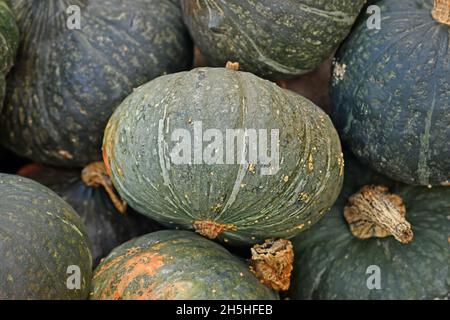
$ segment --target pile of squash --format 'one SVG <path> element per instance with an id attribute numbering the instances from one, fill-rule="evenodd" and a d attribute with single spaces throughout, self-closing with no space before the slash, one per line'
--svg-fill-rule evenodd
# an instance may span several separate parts
<path id="1" fill-rule="evenodd" d="M 135 299 L 139 300 L 182 299 L 450 299 L 450 0 L 354 1 L 154 0 L 51 0 L 0 0 L 0 237 L 0 299 Z"/>

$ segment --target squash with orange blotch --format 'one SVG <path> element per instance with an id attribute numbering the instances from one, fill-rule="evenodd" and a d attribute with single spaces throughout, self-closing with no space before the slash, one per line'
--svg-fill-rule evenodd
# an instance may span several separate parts
<path id="1" fill-rule="evenodd" d="M 113 250 L 109 256 L 97 267 L 94 274 L 90 298 L 96 300 L 211 300 L 215 299 L 222 300 L 234 299 L 239 300 L 273 300 L 278 299 L 278 295 L 260 282 L 249 270 L 248 266 L 241 259 L 234 256 L 218 244 L 188 231 L 171 231 L 167 230 L 153 233 L 134 239 Z"/>

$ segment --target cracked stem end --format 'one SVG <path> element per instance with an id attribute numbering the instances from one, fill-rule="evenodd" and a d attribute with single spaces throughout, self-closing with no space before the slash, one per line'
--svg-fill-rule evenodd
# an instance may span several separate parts
<path id="1" fill-rule="evenodd" d="M 440 23 L 450 26 L 450 0 L 434 0 L 434 6 L 432 11 L 432 15 L 435 20 Z"/>
<path id="2" fill-rule="evenodd" d="M 410 223 L 405 219 L 406 209 L 400 196 L 388 192 L 388 188 L 383 186 L 364 186 L 360 191 L 350 197 L 347 205 L 344 209 L 344 216 L 348 224 L 353 235 L 360 239 L 367 239 L 373 237 L 386 237 L 392 235 L 399 242 L 406 244 L 413 240 L 413 232 Z"/>
<path id="3" fill-rule="evenodd" d="M 251 250 L 252 255 L 251 262 L 251 270 L 261 282 L 276 291 L 284 291 L 289 290 L 291 273 L 293 268 L 293 263 L 294 255 L 292 243 L 289 240 L 281 239 L 276 240 L 270 239 L 261 245 L 255 245 Z"/>

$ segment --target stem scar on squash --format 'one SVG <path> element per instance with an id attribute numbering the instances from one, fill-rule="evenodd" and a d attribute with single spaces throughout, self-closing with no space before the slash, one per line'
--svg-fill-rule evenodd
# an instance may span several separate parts
<path id="1" fill-rule="evenodd" d="M 290 279 L 293 268 L 294 253 L 292 244 L 289 240 L 281 239 L 276 240 L 270 239 L 265 241 L 263 245 L 255 245 L 251 250 L 252 255 L 251 260 L 251 265 L 250 269 L 260 281 L 262 283 L 276 291 L 285 291 L 289 289 L 290 283 Z"/>
<path id="2" fill-rule="evenodd" d="M 413 239 L 413 232 L 410 223 L 405 219 L 406 209 L 400 196 L 388 192 L 388 188 L 384 186 L 364 186 L 360 191 L 350 197 L 347 205 L 344 209 L 344 216 L 350 227 L 350 230 L 354 236 L 360 239 L 367 239 L 373 237 L 386 237 L 392 235 L 398 241 L 404 244 L 410 243 Z"/>
<path id="3" fill-rule="evenodd" d="M 206 238 L 213 239 L 217 238 L 220 234 L 226 231 L 236 231 L 237 229 L 236 225 L 230 224 L 221 224 L 214 221 L 195 221 L 193 224 L 195 231 Z"/>
<path id="4" fill-rule="evenodd" d="M 235 71 L 239 71 L 240 66 L 239 62 L 234 62 L 228 61 L 226 64 L 225 68 L 229 70 Z"/>

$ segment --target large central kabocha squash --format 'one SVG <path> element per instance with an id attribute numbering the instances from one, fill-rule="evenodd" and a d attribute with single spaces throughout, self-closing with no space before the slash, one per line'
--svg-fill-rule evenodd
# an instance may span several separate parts
<path id="1" fill-rule="evenodd" d="M 81 219 L 68 204 L 47 188 L 31 180 L 22 177 L 0 174 L 0 300 L 9 299 L 65 299 L 84 299 L 88 297 L 92 273 L 92 260 L 89 241 Z"/>
<path id="2" fill-rule="evenodd" d="M 113 250 L 109 256 L 99 265 L 94 274 L 90 298 L 96 300 L 228 300 L 278 300 L 278 294 L 262 284 L 258 280 L 249 270 L 245 262 L 229 253 L 226 249 L 215 243 L 190 232 L 184 231 L 159 231 L 132 240 Z"/>
<path id="3" fill-rule="evenodd" d="M 446 185 L 450 183 L 450 0 L 405 0 L 403 1 L 377 1 L 382 13 L 381 29 L 367 29 L 367 16 L 361 18 L 354 31 L 338 52 L 332 89 L 333 113 L 332 117 L 343 139 L 360 160 L 395 180 L 414 185 Z"/>
<path id="4" fill-rule="evenodd" d="M 7 4 L 4 0 L 0 0 L 0 113 L 3 106 L 3 100 L 5 93 L 5 76 L 13 65 L 15 55 L 18 48 L 19 42 L 19 32 L 13 14 Z"/>
<path id="5" fill-rule="evenodd" d="M 342 193 L 329 214 L 311 229 L 303 233 L 293 240 L 295 251 L 294 273 L 291 284 L 291 290 L 288 295 L 292 299 L 441 299 L 450 298 L 450 189 L 445 187 L 432 188 L 408 186 L 397 183 L 376 174 L 356 161 L 346 156 L 346 174 Z M 389 193 L 382 194 L 390 208 L 397 208 L 406 209 L 405 222 L 399 214 L 398 218 L 400 222 L 388 233 L 382 228 L 367 225 L 364 219 L 354 220 L 350 230 L 346 217 L 364 202 L 359 196 L 364 185 L 381 185 L 389 188 Z M 375 201 L 376 197 L 371 197 L 372 205 L 369 211 L 375 213 L 374 209 L 387 207 Z M 361 238 L 374 234 L 380 236 L 362 240 L 353 235 L 352 231 Z M 359 224 L 366 227 L 356 232 Z M 398 240 L 390 235 L 392 231 Z M 365 187 L 362 192 L 370 190 Z"/>
<path id="6" fill-rule="evenodd" d="M 34 180 L 48 187 L 74 208 L 83 221 L 92 246 L 93 266 L 97 266 L 101 259 L 107 256 L 113 248 L 137 236 L 161 229 L 159 224 L 146 217 L 135 212 L 120 201 L 110 185 L 110 180 L 104 172 L 102 163 L 93 163 L 80 172 L 80 170 L 59 169 L 51 167 L 44 167 L 34 164 L 23 167 L 18 174 Z"/>
<path id="7" fill-rule="evenodd" d="M 269 237 L 289 238 L 314 224 L 333 204 L 341 187 L 344 165 L 338 136 L 328 116 L 308 100 L 248 73 L 220 68 L 199 68 L 191 71 L 160 77 L 137 89 L 118 108 L 111 118 L 106 130 L 103 149 L 105 164 L 119 193 L 137 211 L 169 226 L 194 229 L 210 238 L 220 237 L 224 241 L 237 240 L 247 243 L 260 242 Z"/>
<path id="8" fill-rule="evenodd" d="M 192 43 L 182 22 L 181 11 L 176 0 L 78 0 L 74 1 L 56 0 L 47 1 L 37 0 L 15 0 L 12 4 L 22 35 L 22 41 L 16 65 L 8 78 L 7 94 L 3 113 L 0 118 L 0 134 L 2 143 L 10 149 L 37 162 L 53 165 L 70 167 L 81 166 L 101 159 L 101 142 L 104 128 L 115 107 L 136 87 L 160 75 L 188 69 L 192 62 Z M 78 11 L 79 7 L 79 30 L 77 25 Z"/>
<path id="9" fill-rule="evenodd" d="M 274 0 L 206 0 L 194 1 L 190 0 L 182 0 L 184 18 L 197 45 L 213 66 L 223 66 L 228 61 L 239 61 L 244 71 L 248 71 L 263 77 L 274 78 L 291 78 L 308 72 L 314 69 L 331 56 L 333 52 L 348 34 L 365 1 L 366 0 L 329 0 L 325 1 L 309 0 L 284 1 Z"/>

